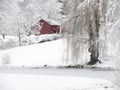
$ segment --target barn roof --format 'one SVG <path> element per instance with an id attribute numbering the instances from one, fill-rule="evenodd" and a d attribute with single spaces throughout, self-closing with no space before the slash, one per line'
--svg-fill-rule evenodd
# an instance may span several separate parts
<path id="1" fill-rule="evenodd" d="M 42 19 L 51 25 L 61 25 L 59 23 L 54 20 L 48 19 Z"/>

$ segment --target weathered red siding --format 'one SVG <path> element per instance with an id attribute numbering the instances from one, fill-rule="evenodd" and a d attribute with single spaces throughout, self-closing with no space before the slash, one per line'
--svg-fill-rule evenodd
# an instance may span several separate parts
<path id="1" fill-rule="evenodd" d="M 51 25 L 42 19 L 40 20 L 40 24 L 42 27 L 40 31 L 40 34 L 48 34 L 59 33 L 60 31 L 60 25 Z"/>
<path id="2" fill-rule="evenodd" d="M 49 34 L 50 32 L 51 26 L 43 20 L 40 21 L 42 27 L 40 31 L 40 34 Z"/>

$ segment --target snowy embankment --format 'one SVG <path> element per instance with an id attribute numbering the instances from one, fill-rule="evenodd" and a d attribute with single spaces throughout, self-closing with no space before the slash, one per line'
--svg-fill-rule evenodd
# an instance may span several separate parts
<path id="1" fill-rule="evenodd" d="M 115 90 L 114 86 L 111 82 L 104 80 L 88 78 L 79 77 L 63 76 L 53 76 L 43 75 L 45 76 L 41 75 L 31 75 L 15 74 L 0 74 L 0 90 Z"/>
<path id="2" fill-rule="evenodd" d="M 64 50 L 63 41 L 64 43 L 63 39 L 58 39 L 60 40 L 54 40 L 56 41 L 49 42 L 38 44 L 31 45 L 27 46 L 17 47 L 12 49 L 4 50 L 0 52 L 0 65 L 3 66 L 1 65 L 6 66 L 4 65 L 9 66 L 7 65 L 12 66 L 42 66 L 46 65 L 55 66 L 62 64 L 62 57 Z"/>
<path id="3" fill-rule="evenodd" d="M 22 36 L 21 37 L 21 43 L 20 41 L 19 43 L 19 38 L 16 36 L 11 36 L 7 35 L 3 38 L 0 34 L 0 50 L 9 49 L 9 48 L 18 47 L 19 45 L 20 42 L 21 44 L 22 46 L 29 45 L 33 44 L 40 43 L 48 41 L 52 41 L 60 38 L 63 36 L 60 34 L 44 34 L 46 35 L 42 35 L 34 36 L 36 35 L 24 36 L 26 35 Z"/>
<path id="4" fill-rule="evenodd" d="M 74 63 L 73 61 L 67 60 L 66 59 L 66 42 L 64 38 L 62 38 L 62 35 L 58 34 L 53 34 L 49 35 L 45 34 L 47 35 L 40 35 L 38 36 L 32 35 L 28 37 L 29 36 L 25 36 L 21 38 L 21 44 L 23 45 L 22 47 L 18 47 L 18 38 L 14 36 L 6 36 L 4 40 L 1 36 L 0 40 L 2 41 L 1 43 L 5 45 L 0 46 L 1 49 L 5 49 L 7 50 L 1 50 L 0 53 L 0 66 L 12 66 L 33 67 L 50 66 L 60 66 L 69 65 L 73 65 Z M 82 49 L 81 60 L 80 60 L 76 62 L 75 63 L 79 64 L 85 64 L 89 59 L 89 54 L 86 53 L 88 53 L 87 48 L 83 49 L 84 47 Z M 11 50 L 7 48 L 12 48 Z M 11 41 L 13 42 L 8 42 Z M 28 46 L 23 46 L 26 45 Z"/>
<path id="5" fill-rule="evenodd" d="M 27 46 L 17 47 L 15 47 L 11 49 L 1 50 L 0 53 L 0 66 L 11 66 L 20 67 L 18 66 L 27 67 L 33 67 L 50 66 L 60 66 L 69 65 L 73 65 L 74 62 L 69 60 L 65 60 L 66 50 L 66 45 L 65 40 L 58 35 L 41 35 L 39 36 L 33 36 L 27 37 L 22 38 L 22 43 L 27 45 Z M 79 63 L 77 64 L 83 65 L 89 61 L 89 56 L 88 48 L 84 47 L 82 48 L 82 52 L 80 56 L 80 60 L 76 62 Z M 107 60 L 108 61 L 103 60 L 102 62 L 104 63 L 96 65 L 94 66 L 97 67 L 112 67 L 114 66 L 112 60 L 111 61 Z M 12 39 L 13 40 L 18 40 L 14 37 L 9 37 L 7 36 L 6 39 L 2 39 L 5 41 L 3 42 L 6 42 Z M 28 46 L 29 43 L 33 44 Z M 48 41 L 44 43 L 40 43 L 43 42 L 46 41 Z M 60 38 L 62 39 L 57 39 Z M 8 40 L 7 38 L 8 37 Z"/>

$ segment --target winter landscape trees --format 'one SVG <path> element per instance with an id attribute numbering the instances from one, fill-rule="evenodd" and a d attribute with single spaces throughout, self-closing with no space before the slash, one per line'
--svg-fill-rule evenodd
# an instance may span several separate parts
<path id="1" fill-rule="evenodd" d="M 57 20 L 62 23 L 62 32 L 68 32 L 64 34 L 67 40 L 67 54 L 66 61 L 69 61 L 75 65 L 82 63 L 80 62 L 81 60 L 86 61 L 87 64 L 91 64 L 91 65 L 101 61 L 102 60 L 107 58 L 105 57 L 109 57 L 117 55 L 119 43 L 119 32 L 119 4 L 118 6 L 119 1 L 115 0 L 107 0 L 109 1 L 103 0 L 73 0 L 68 0 L 70 1 L 64 0 L 45 0 L 47 1 L 41 0 L 42 1 L 36 0 L 28 0 L 30 1 L 24 0 L 11 0 L 13 1 L 8 0 L 4 1 L 5 0 L 1 0 L 0 3 L 1 3 L 0 8 L 0 35 L 1 33 L 4 39 L 6 34 L 11 35 L 15 35 L 19 37 L 19 45 L 21 45 L 21 38 L 25 35 L 29 35 L 31 32 L 31 27 L 36 24 L 39 20 L 41 18 L 48 18 L 52 19 Z M 115 49 L 116 50 L 112 51 L 111 51 L 114 47 Z M 63 15 L 60 14 L 62 13 Z"/>
<path id="2" fill-rule="evenodd" d="M 60 40 L 56 40 L 57 44 L 54 42 L 47 43 L 41 44 L 35 47 L 33 46 L 30 47 L 29 46 L 27 50 L 26 47 L 22 47 L 20 49 L 15 49 L 17 51 L 13 49 L 6 51 L 0 52 L 0 60 L 3 66 L 12 65 L 16 65 L 16 64 L 21 66 L 38 65 L 45 66 L 45 67 L 50 64 L 52 66 L 55 62 L 55 67 L 56 66 L 58 65 L 65 66 L 82 66 L 87 64 L 88 65 L 103 65 L 101 64 L 107 62 L 117 63 L 117 83 L 119 86 L 120 78 L 119 79 L 120 71 L 120 65 L 119 67 L 120 61 L 119 63 L 120 57 L 120 22 L 120 1 L 118 0 L 0 0 L 0 50 L 6 49 L 17 46 L 21 46 L 22 44 L 23 37 L 26 37 L 24 41 L 25 42 L 30 41 L 29 44 L 31 44 L 35 42 L 40 43 L 46 41 L 50 41 L 54 39 L 54 40 L 59 36 L 53 37 L 48 37 L 51 39 L 47 39 L 43 37 L 42 36 L 43 41 L 39 36 L 32 35 L 30 34 L 35 34 L 37 30 L 31 31 L 33 26 L 40 28 L 38 22 L 41 18 L 57 20 L 60 24 L 61 22 L 61 31 L 64 37 Z M 33 48 L 32 49 L 35 53 L 21 51 L 22 48 L 26 50 L 27 51 L 29 51 L 31 47 Z M 30 55 L 29 56 L 25 55 L 27 59 L 22 58 L 26 53 Z M 9 35 L 8 37 L 12 37 L 12 39 L 10 38 L 10 40 L 6 39 L 7 35 Z M 63 51 L 67 51 L 65 52 L 65 56 L 66 57 L 62 56 Z M 50 50 L 47 54 L 44 49 Z M 39 53 L 35 54 L 38 48 L 39 48 Z M 63 44 L 62 40 L 66 41 L 62 47 L 62 43 Z M 54 54 L 50 52 L 54 50 Z M 34 58 L 29 57 L 34 55 Z M 39 56 L 40 51 L 41 52 L 41 56 Z M 48 57 L 45 55 L 48 54 Z M 40 61 L 40 60 L 44 60 L 45 61 Z M 15 39 L 17 36 L 17 40 Z M 42 59 L 40 58 L 38 57 L 42 57 Z M 62 65 L 60 64 L 62 61 Z M 31 37 L 28 36 L 31 35 Z M 58 62 L 60 63 L 56 64 Z M 15 42 L 18 41 L 17 43 Z M 16 53 L 18 50 L 17 54 Z"/>
<path id="3" fill-rule="evenodd" d="M 75 58 L 72 58 L 73 61 L 78 62 L 75 64 L 79 64 L 78 61 L 81 60 L 81 54 L 77 54 L 81 52 L 82 52 L 80 48 L 82 42 L 84 47 L 85 44 L 86 46 L 86 43 L 84 43 L 79 39 L 84 38 L 85 38 L 88 43 L 88 49 L 90 53 L 90 61 L 86 64 L 90 64 L 90 65 L 94 64 L 98 62 L 102 62 L 104 60 L 109 60 L 115 63 L 117 62 L 115 61 L 119 62 L 120 50 L 119 48 L 120 42 L 119 42 L 120 37 L 119 32 L 120 34 L 119 26 L 120 10 L 120 6 L 119 8 L 120 1 L 116 0 L 74 0 L 70 0 L 68 1 L 64 1 L 64 11 L 66 15 L 66 17 L 63 21 L 63 25 L 62 27 L 64 31 L 67 31 L 67 36 L 65 35 L 67 38 L 68 48 L 68 52 L 67 50 L 68 56 L 71 55 Z M 119 74 L 116 76 L 118 77 L 117 81 L 119 82 Z M 83 47 L 82 47 L 83 49 L 85 48 Z M 69 60 L 68 57 L 67 59 Z M 118 66 L 117 68 L 119 68 Z"/>
<path id="4" fill-rule="evenodd" d="M 0 33 L 3 37 L 4 39 L 6 34 L 11 35 L 15 35 L 19 37 L 19 45 L 21 45 L 21 38 L 25 35 L 29 35 L 31 32 L 31 27 L 36 24 L 39 20 L 41 18 L 48 18 L 52 19 L 57 20 L 62 23 L 61 29 L 63 33 L 67 32 L 67 34 L 65 33 L 65 36 L 67 40 L 67 48 L 66 61 L 67 61 L 75 65 L 80 64 L 82 60 L 91 65 L 106 59 L 108 57 L 110 58 L 117 55 L 119 51 L 119 33 L 119 1 L 115 0 L 107 0 L 109 1 L 103 0 L 45 0 L 47 1 L 41 0 L 12 0 L 13 1 L 8 0 L 4 1 L 5 0 L 1 0 L 0 3 Z M 115 48 L 114 52 L 112 49 Z M 60 14 L 62 13 L 63 15 Z"/>
<path id="5" fill-rule="evenodd" d="M 70 37 L 66 40 L 70 43 L 71 41 L 71 44 L 67 47 L 71 47 L 68 49 L 72 49 L 70 51 L 73 56 L 76 60 L 77 61 L 79 60 L 80 54 L 78 54 L 80 50 L 80 45 L 81 47 L 80 43 L 84 43 L 79 40 L 83 39 L 81 40 L 85 39 L 87 43 L 88 41 L 89 47 L 89 52 L 92 54 L 90 55 L 91 61 L 87 64 L 94 64 L 99 61 L 98 56 L 99 58 L 99 51 L 98 53 L 99 46 L 98 48 L 99 42 L 98 43 L 99 35 L 100 20 L 99 13 L 99 2 L 100 4 L 99 0 L 96 1 L 92 0 L 93 1 L 85 0 L 81 0 L 83 1 L 77 0 L 68 0 L 70 1 L 65 1 L 65 5 L 64 10 L 66 11 L 67 17 L 67 18 L 64 25 L 65 25 L 63 29 L 67 29 L 68 34 Z M 77 45 L 77 46 L 74 45 L 78 44 Z M 86 44 L 85 42 L 84 45 Z M 77 51 L 77 55 L 76 53 Z"/>
<path id="6" fill-rule="evenodd" d="M 111 58 L 115 56 L 113 56 L 109 55 L 114 53 L 115 54 L 113 55 L 118 54 L 113 51 L 112 51 L 109 49 L 115 47 L 111 41 L 113 38 L 117 37 L 116 38 L 115 41 L 117 40 L 116 44 L 115 44 L 116 48 L 118 48 L 116 45 L 119 45 L 119 41 L 117 39 L 118 37 L 114 36 L 116 37 L 113 37 L 112 38 L 113 32 L 110 31 L 114 30 L 114 34 L 118 36 L 116 31 L 117 29 L 115 31 L 114 29 L 118 27 L 116 24 L 120 24 L 118 22 L 119 18 L 118 20 L 119 11 L 115 11 L 118 10 L 119 10 L 117 4 L 118 6 L 119 1 L 111 0 L 73 0 L 66 1 L 66 0 L 64 2 L 64 10 L 66 17 L 63 21 L 63 24 L 62 29 L 65 31 L 67 31 L 67 42 L 69 43 L 68 46 L 68 54 L 73 56 L 72 60 L 74 61 L 74 60 L 78 62 L 81 56 L 80 52 L 82 52 L 80 48 L 82 42 L 83 46 L 85 46 L 88 42 L 88 47 L 87 47 L 90 54 L 90 62 L 89 60 L 88 64 L 95 64 L 96 62 L 100 62 L 107 57 Z M 83 43 L 81 40 L 85 39 L 87 43 Z M 85 49 L 84 47 L 81 48 Z M 107 36 L 111 35 L 110 36 L 110 37 Z M 117 15 L 115 15 L 116 14 L 117 12 Z M 115 25 L 115 27 L 113 26 Z"/>
<path id="7" fill-rule="evenodd" d="M 35 34 L 34 33 L 36 32 L 31 31 L 31 27 L 38 23 L 38 22 L 41 18 L 45 18 L 54 19 L 60 21 L 61 16 L 60 11 L 61 11 L 60 6 L 61 8 L 61 3 L 60 3 L 56 0 L 51 0 L 53 1 L 47 0 L 46 1 L 42 0 L 12 0 L 13 1 L 8 0 L 4 1 L 5 0 L 1 0 L 0 3 L 0 33 L 3 37 L 4 39 L 5 37 L 5 35 L 13 35 L 18 36 L 19 40 L 19 44 L 21 47 L 21 38 L 25 35 L 29 35 L 31 33 Z"/>

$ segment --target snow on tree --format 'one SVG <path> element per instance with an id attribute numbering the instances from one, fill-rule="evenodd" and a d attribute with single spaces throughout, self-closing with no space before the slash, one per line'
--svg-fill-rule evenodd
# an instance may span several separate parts
<path id="1" fill-rule="evenodd" d="M 22 12 L 17 13 L 20 15 L 16 16 L 16 19 L 14 23 L 13 22 L 14 25 L 13 26 L 15 33 L 15 35 L 17 35 L 19 39 L 19 44 L 21 47 L 21 41 L 22 35 L 27 35 L 28 34 L 27 30 L 28 32 L 28 27 L 29 23 L 27 23 L 27 21 L 23 14 L 22 13 Z"/>
<path id="2" fill-rule="evenodd" d="M 0 3 L 0 9 L 1 7 L 0 14 L 0 34 L 4 35 L 3 36 L 7 34 L 12 33 L 11 30 L 12 29 L 11 26 L 12 22 L 14 19 L 13 18 L 15 13 L 17 12 L 17 7 L 15 2 L 14 1 L 14 0 L 13 1 L 7 0 L 3 1 L 5 0 L 1 0 Z M 16 9 L 14 9 L 15 7 Z"/>
<path id="3" fill-rule="evenodd" d="M 67 18 L 64 24 L 62 24 L 66 26 L 63 26 L 63 30 L 66 29 L 67 29 L 68 33 L 68 37 L 67 37 L 68 39 L 67 40 L 69 44 L 68 45 L 69 49 L 68 47 L 68 50 L 71 50 L 67 52 L 71 54 L 68 55 L 72 56 L 72 60 L 75 61 L 79 61 L 81 56 L 82 56 L 80 49 L 80 47 L 84 48 L 83 47 L 87 44 L 85 43 L 81 46 L 81 44 L 79 43 L 84 43 L 80 41 L 85 39 L 85 40 L 89 46 L 89 51 L 91 53 L 90 58 L 91 58 L 89 63 L 87 64 L 94 64 L 99 61 L 98 56 L 99 58 L 99 51 L 98 53 L 99 46 L 98 48 L 99 42 L 98 43 L 99 35 L 99 26 L 100 22 L 98 21 L 100 21 L 99 14 L 99 2 L 100 4 L 99 0 L 95 1 L 97 0 L 90 0 L 92 1 L 86 0 L 68 0 L 70 1 L 65 1 L 65 9 L 67 16 L 66 16 Z M 88 47 L 87 45 L 86 50 Z M 87 52 L 88 54 L 88 51 L 86 51 Z"/>
<path id="4" fill-rule="evenodd" d="M 24 0 L 21 2 L 19 2 L 19 5 L 22 10 L 25 11 L 26 15 L 27 16 L 29 16 L 27 18 L 28 22 L 32 23 L 30 24 L 35 24 L 36 22 L 42 18 L 48 18 L 56 20 L 60 20 L 61 18 L 61 13 L 60 15 L 61 8 L 60 10 L 61 4 L 62 3 L 60 3 L 56 0 L 45 0 L 47 1 L 41 0 Z"/>
<path id="5" fill-rule="evenodd" d="M 83 62 L 81 61 L 85 61 L 84 63 L 89 60 L 88 44 L 89 37 L 87 28 L 88 28 L 86 24 L 86 20 L 85 19 L 87 18 L 86 9 L 86 0 L 85 2 L 81 0 L 73 0 L 75 1 L 71 0 L 65 0 L 64 3 L 64 8 L 66 17 L 65 18 L 63 21 L 62 30 L 68 33 L 65 36 L 67 40 L 67 55 L 66 60 L 72 64 L 73 65 L 82 64 Z"/>
<path id="6" fill-rule="evenodd" d="M 15 21 L 17 17 L 21 17 L 21 13 L 22 11 L 22 16 L 23 18 L 23 15 L 26 20 L 27 25 L 29 28 L 30 29 L 32 25 L 36 24 L 41 18 L 48 18 L 56 20 L 59 20 L 59 22 L 61 17 L 60 10 L 61 12 L 60 6 L 61 8 L 61 3 L 60 3 L 56 0 L 45 0 L 47 1 L 41 0 L 11 0 L 13 1 L 7 0 L 1 0 L 0 7 L 0 16 L 1 34 L 4 33 L 8 33 L 6 34 L 10 33 L 11 34 L 13 30 L 13 34 L 14 33 L 13 29 Z"/>
<path id="7" fill-rule="evenodd" d="M 116 81 L 119 86 L 120 86 L 120 76 L 119 78 L 120 72 L 120 46 L 119 48 L 120 44 L 120 19 L 119 21 L 120 17 L 120 1 L 118 0 L 109 0 L 108 6 L 107 10 L 108 8 L 106 15 L 106 23 L 105 30 L 107 30 L 103 32 L 106 32 L 106 38 L 104 39 L 106 42 L 106 43 L 107 48 L 106 53 L 104 52 L 107 56 L 108 58 L 109 56 L 109 60 L 113 61 L 115 64 L 118 71 L 117 72 L 116 77 Z M 106 59 L 106 58 L 105 56 L 101 57 Z"/>
<path id="8" fill-rule="evenodd" d="M 49 18 L 57 20 L 61 21 L 60 20 L 61 16 L 60 12 L 61 8 L 60 10 L 61 4 L 56 0 L 45 0 L 47 1 L 41 0 L 11 0 L 13 1 L 7 0 L 1 0 L 0 3 L 0 34 L 2 34 L 4 39 L 4 35 L 8 34 L 9 35 L 17 35 L 19 38 L 19 42 L 21 42 L 21 35 L 29 35 L 31 33 L 36 33 L 36 29 L 35 32 L 31 32 L 31 30 L 32 26 L 36 25 L 41 18 Z"/>
<path id="9" fill-rule="evenodd" d="M 89 43 L 90 47 L 89 50 L 91 54 L 90 57 L 90 62 L 87 63 L 92 65 L 93 64 L 94 64 L 99 61 L 98 56 L 99 58 L 99 35 L 100 21 L 100 15 L 99 8 L 100 0 L 93 0 L 89 2 L 89 7 L 88 8 L 89 12 L 88 10 L 89 18 L 91 18 L 87 20 L 88 22 L 88 27 L 89 39 Z"/>
<path id="10" fill-rule="evenodd" d="M 81 51 L 80 48 L 85 49 L 84 47 L 86 44 L 86 51 L 88 56 L 90 51 L 90 62 L 87 63 L 90 64 L 94 64 L 103 60 L 109 59 L 113 59 L 111 58 L 116 55 L 120 56 L 117 54 L 119 51 L 119 44 L 120 46 L 119 40 L 120 36 L 119 23 L 120 14 L 119 9 L 120 8 L 118 0 L 73 0 L 68 0 L 70 1 L 65 0 L 64 3 L 64 8 L 66 16 L 63 20 L 62 29 L 65 33 L 66 32 L 68 33 L 64 35 L 67 39 L 67 61 L 72 61 L 76 63 L 76 64 L 80 64 L 78 62 L 84 59 L 80 57 L 85 53 Z M 81 40 L 84 40 L 84 38 L 87 43 L 87 44 L 82 42 Z M 89 52 L 87 51 L 88 49 L 89 51 Z M 82 43 L 83 45 L 80 44 Z M 87 45 L 88 43 L 88 47 Z M 113 50 L 114 48 L 114 52 Z"/>

